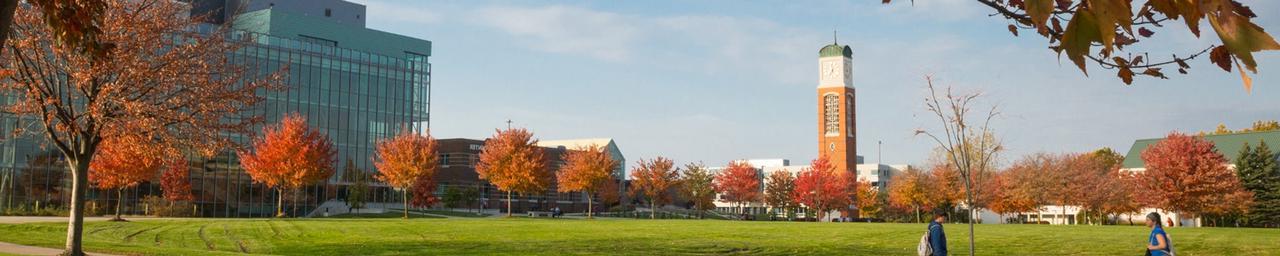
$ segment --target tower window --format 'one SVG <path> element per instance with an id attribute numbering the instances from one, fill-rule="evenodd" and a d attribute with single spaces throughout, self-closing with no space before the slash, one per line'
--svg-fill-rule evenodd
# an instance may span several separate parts
<path id="1" fill-rule="evenodd" d="M 326 8 L 324 12 L 325 17 L 331 17 L 332 13 L 332 10 L 327 8 Z"/>
<path id="2" fill-rule="evenodd" d="M 852 95 L 847 95 L 847 101 L 846 109 L 847 117 L 846 121 L 847 135 L 849 137 L 854 137 L 854 101 Z"/>
<path id="3" fill-rule="evenodd" d="M 838 135 L 839 131 L 839 121 L 840 117 L 839 110 L 840 105 L 839 96 L 832 94 L 824 95 L 824 108 L 825 134 L 829 136 L 834 135 Z"/>

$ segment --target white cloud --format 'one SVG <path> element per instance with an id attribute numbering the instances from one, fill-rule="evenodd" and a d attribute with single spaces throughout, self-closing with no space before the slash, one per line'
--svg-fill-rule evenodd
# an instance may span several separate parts
<path id="1" fill-rule="evenodd" d="M 627 60 L 630 56 L 631 47 L 637 36 L 637 30 L 625 20 L 629 18 L 613 13 L 595 11 L 577 7 L 553 6 L 530 8 L 508 7 L 492 7 L 479 9 L 472 14 L 473 22 L 496 28 L 525 40 L 540 50 L 558 53 L 581 54 L 600 59 L 615 61 Z"/>

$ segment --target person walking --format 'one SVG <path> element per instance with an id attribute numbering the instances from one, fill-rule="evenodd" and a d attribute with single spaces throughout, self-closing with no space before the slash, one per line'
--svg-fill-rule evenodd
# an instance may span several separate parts
<path id="1" fill-rule="evenodd" d="M 1146 255 L 1151 256 L 1173 256 L 1173 249 L 1167 234 L 1162 228 L 1160 213 L 1152 212 L 1147 215 L 1147 226 L 1152 228 L 1149 237 L 1146 247 Z"/>
<path id="2" fill-rule="evenodd" d="M 937 210 L 934 214 L 934 220 L 928 225 L 929 243 L 932 250 L 932 255 L 937 256 L 944 256 L 948 255 L 946 236 L 944 231 L 943 224 L 947 220 L 946 211 L 942 210 Z"/>

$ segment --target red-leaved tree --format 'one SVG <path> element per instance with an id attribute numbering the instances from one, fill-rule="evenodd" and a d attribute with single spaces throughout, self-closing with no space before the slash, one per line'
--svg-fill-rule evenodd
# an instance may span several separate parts
<path id="1" fill-rule="evenodd" d="M 372 160 L 379 173 L 375 178 L 402 191 L 403 207 L 403 218 L 408 219 L 407 211 L 410 205 L 409 194 L 414 193 L 414 198 L 420 201 L 418 205 L 429 205 L 434 197 L 434 177 L 437 167 L 437 141 L 428 134 L 419 134 L 407 129 L 402 129 L 397 136 L 379 141 L 376 148 L 376 157 Z M 409 191 L 414 188 L 426 191 Z M 418 195 L 423 192 L 427 195 Z"/>
<path id="2" fill-rule="evenodd" d="M 745 214 L 744 208 L 747 204 L 760 201 L 761 187 L 761 177 L 754 167 L 750 166 L 746 161 L 731 161 L 727 167 L 715 176 L 715 187 L 719 193 L 723 195 L 726 201 L 731 202 L 737 205 L 739 209 L 738 214 Z"/>
<path id="3" fill-rule="evenodd" d="M 651 160 L 640 160 L 631 172 L 631 194 L 634 196 L 643 196 L 650 206 L 651 212 L 651 219 L 656 219 L 656 215 L 657 207 L 664 205 L 671 200 L 669 190 L 675 186 L 679 178 L 679 171 L 673 167 L 673 161 L 663 157 L 658 157 Z"/>
<path id="4" fill-rule="evenodd" d="M 798 173 L 796 180 L 796 187 L 793 193 L 795 201 L 817 213 L 816 217 L 820 221 L 827 212 L 852 204 L 853 191 L 849 189 L 857 186 L 848 184 L 850 180 L 846 175 L 853 175 L 843 171 L 837 171 L 826 155 L 821 155 L 820 157 L 812 161 L 810 166 Z"/>
<path id="5" fill-rule="evenodd" d="M 612 179 L 612 172 L 618 163 L 602 146 L 594 145 L 567 151 L 563 157 L 564 163 L 557 174 L 557 191 L 562 192 L 583 192 L 587 197 L 587 219 L 593 218 L 593 197 L 605 183 Z"/>
<path id="6" fill-rule="evenodd" d="M 424 175 L 418 177 L 418 179 L 410 189 L 413 195 L 409 198 L 408 205 L 409 206 L 421 208 L 426 208 L 439 202 L 441 198 L 436 196 L 435 193 L 438 187 L 433 176 Z"/>
<path id="7" fill-rule="evenodd" d="M 298 114 L 293 113 L 285 115 L 279 124 L 264 127 L 262 135 L 253 139 L 252 151 L 238 151 L 241 165 L 254 181 L 278 190 L 277 217 L 284 217 L 283 204 L 284 194 L 328 178 L 334 173 L 333 165 L 336 161 L 336 152 L 328 137 L 308 127 L 305 118 Z"/>
<path id="8" fill-rule="evenodd" d="M 484 148 L 479 156 L 479 162 L 476 167 L 476 171 L 481 179 L 487 180 L 500 190 L 507 192 L 507 217 L 511 216 L 512 210 L 511 205 L 513 193 L 518 193 L 522 195 L 546 191 L 553 177 L 547 165 L 547 160 L 543 149 L 537 145 L 538 140 L 533 138 L 533 134 L 524 128 L 509 129 L 499 130 L 490 138 L 486 140 Z"/>
<path id="9" fill-rule="evenodd" d="M 1234 171 L 1227 168 L 1227 161 L 1215 148 L 1214 144 L 1202 138 L 1175 132 L 1144 150 L 1141 155 L 1146 167 L 1138 176 L 1142 190 L 1152 192 L 1149 199 L 1156 207 L 1189 215 L 1195 217 L 1222 209 L 1218 204 L 1229 203 L 1242 203 L 1236 198 L 1243 198 L 1242 194 L 1246 193 Z"/>
<path id="10" fill-rule="evenodd" d="M 155 178 L 164 161 L 164 149 L 147 139 L 136 136 L 122 136 L 109 139 L 104 141 L 97 155 L 90 164 L 89 180 L 102 189 L 114 189 L 117 193 L 117 201 L 114 220 L 121 221 L 120 206 L 123 202 L 123 190 L 137 185 L 147 180 Z"/>
<path id="11" fill-rule="evenodd" d="M 161 187 L 164 198 L 172 204 L 174 202 L 195 200 L 192 194 L 191 185 L 189 177 L 189 166 L 185 158 L 179 158 L 170 162 L 167 169 L 161 174 Z"/>

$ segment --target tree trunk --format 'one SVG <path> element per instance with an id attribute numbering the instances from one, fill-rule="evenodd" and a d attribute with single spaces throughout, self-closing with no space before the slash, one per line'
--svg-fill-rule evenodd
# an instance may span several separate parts
<path id="1" fill-rule="evenodd" d="M 507 193 L 507 203 L 506 201 L 507 207 L 507 217 L 512 217 L 512 208 L 511 204 L 512 200 L 512 193 L 513 192 L 509 191 Z"/>
<path id="2" fill-rule="evenodd" d="M 1063 225 L 1067 225 L 1069 224 L 1067 218 L 1065 214 L 1066 211 L 1065 210 L 1066 207 L 1065 202 L 1061 205 L 1060 213 L 1061 211 L 1061 215 L 1060 216 L 1063 220 Z"/>
<path id="3" fill-rule="evenodd" d="M 283 199 L 284 189 L 282 188 L 278 188 L 280 189 L 277 189 L 278 194 L 277 199 L 278 197 L 277 204 L 277 213 L 275 217 L 280 218 L 285 216 L 283 210 Z"/>
<path id="4" fill-rule="evenodd" d="M 402 196 L 404 209 L 403 207 L 403 219 L 409 219 L 409 217 L 407 213 L 407 210 L 409 206 L 408 195 L 408 188 L 404 188 L 403 191 Z"/>
<path id="5" fill-rule="evenodd" d="M 969 211 L 969 219 L 968 223 L 969 231 L 969 252 L 970 256 L 975 255 L 974 228 L 974 222 L 973 218 L 974 214 L 973 193 L 971 186 L 971 180 L 966 174 L 964 185 L 965 183 L 966 197 L 966 206 Z"/>
<path id="6" fill-rule="evenodd" d="M 917 223 L 921 223 L 920 208 L 921 207 L 917 205 L 915 208 L 916 218 Z"/>
<path id="7" fill-rule="evenodd" d="M 82 244 L 83 233 L 84 209 L 85 204 L 84 197 L 88 184 L 88 167 L 91 157 L 85 156 L 72 158 L 68 159 L 68 164 L 71 169 L 72 177 L 72 191 L 69 216 L 68 228 L 64 255 L 80 256 L 84 255 Z"/>
<path id="8" fill-rule="evenodd" d="M 655 201 L 651 199 L 650 201 L 651 209 L 651 219 L 656 219 L 656 209 L 655 205 L 656 205 Z"/>
<path id="9" fill-rule="evenodd" d="M 587 211 L 587 219 L 593 219 L 592 197 L 590 193 L 587 193 L 587 202 L 588 206 Z"/>
<path id="10" fill-rule="evenodd" d="M 121 217 L 121 206 L 123 203 L 123 189 L 125 188 L 118 188 L 117 191 L 117 204 L 115 208 L 115 216 L 114 220 L 123 220 Z"/>

